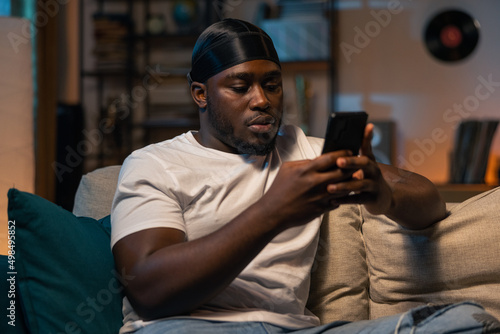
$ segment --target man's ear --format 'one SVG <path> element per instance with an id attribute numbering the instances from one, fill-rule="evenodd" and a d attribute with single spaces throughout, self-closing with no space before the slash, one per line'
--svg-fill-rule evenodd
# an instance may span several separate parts
<path id="1" fill-rule="evenodd" d="M 193 99 L 200 109 L 205 109 L 207 105 L 207 99 L 206 101 L 207 93 L 207 89 L 206 85 L 198 82 L 192 82 L 190 89 L 191 90 L 191 94 Z"/>

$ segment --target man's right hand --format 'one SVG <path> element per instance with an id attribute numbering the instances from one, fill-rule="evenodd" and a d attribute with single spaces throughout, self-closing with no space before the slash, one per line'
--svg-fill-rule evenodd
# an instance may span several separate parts
<path id="1" fill-rule="evenodd" d="M 261 205 L 269 216 L 269 220 L 277 225 L 277 229 L 281 231 L 290 227 L 304 224 L 325 212 L 329 211 L 338 207 L 334 200 L 340 196 L 346 196 L 348 192 L 332 194 L 327 191 L 327 186 L 350 179 L 355 170 L 338 168 L 337 163 L 338 158 L 351 155 L 349 151 L 337 151 L 324 154 L 312 160 L 284 162 L 271 187 L 256 205 Z"/>

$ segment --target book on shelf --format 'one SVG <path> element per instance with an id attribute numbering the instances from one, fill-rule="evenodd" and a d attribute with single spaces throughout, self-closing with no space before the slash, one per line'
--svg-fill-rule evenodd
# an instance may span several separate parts
<path id="1" fill-rule="evenodd" d="M 455 146 L 451 156 L 450 171 L 450 182 L 462 184 L 480 184 L 484 182 L 492 141 L 496 131 L 499 121 L 497 120 L 467 120 L 460 123 L 455 135 Z"/>
<path id="2" fill-rule="evenodd" d="M 129 16 L 124 14 L 106 14 L 98 13 L 93 16 L 93 20 L 95 44 L 93 52 L 95 59 L 96 70 L 114 70 L 125 69 L 129 65 L 131 58 L 131 42 L 130 37 L 133 30 L 133 25 Z"/>

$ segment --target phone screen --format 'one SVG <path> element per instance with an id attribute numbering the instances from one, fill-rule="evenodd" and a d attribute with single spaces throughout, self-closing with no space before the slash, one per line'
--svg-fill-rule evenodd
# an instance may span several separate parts
<path id="1" fill-rule="evenodd" d="M 323 150 L 323 153 L 346 149 L 351 151 L 354 155 L 358 155 L 364 136 L 364 130 L 366 126 L 368 115 L 365 111 L 360 111 L 358 112 L 335 112 L 331 114 L 328 123 Z"/>

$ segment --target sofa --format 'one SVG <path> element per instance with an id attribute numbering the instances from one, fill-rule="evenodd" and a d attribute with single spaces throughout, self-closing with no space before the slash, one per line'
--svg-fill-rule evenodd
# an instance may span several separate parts
<path id="1" fill-rule="evenodd" d="M 471 300 L 479 303 L 495 317 L 500 317 L 500 190 L 496 188 L 459 203 L 447 203 L 448 214 L 445 219 L 423 230 L 416 231 L 403 228 L 384 216 L 371 215 L 358 205 L 344 205 L 324 216 L 318 250 L 311 278 L 311 289 L 308 307 L 323 321 L 372 319 L 405 311 L 416 306 L 426 304 L 440 304 Z M 94 171 L 83 176 L 76 194 L 73 212 L 69 212 L 35 195 L 15 189 L 9 190 L 9 230 L 11 255 L 1 257 L 1 304 L 4 315 L 0 324 L 0 333 L 117 333 L 122 321 L 121 312 L 123 288 L 135 277 L 115 267 L 109 245 L 110 227 L 109 214 L 120 166 L 111 166 Z"/>

